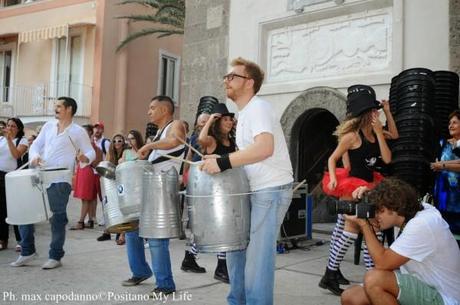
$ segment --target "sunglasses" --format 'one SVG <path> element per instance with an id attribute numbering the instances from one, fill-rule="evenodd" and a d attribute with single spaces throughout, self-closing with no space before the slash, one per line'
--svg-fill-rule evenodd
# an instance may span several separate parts
<path id="1" fill-rule="evenodd" d="M 229 73 L 229 74 L 223 76 L 223 80 L 232 81 L 235 77 L 239 77 L 245 79 L 249 79 L 249 77 L 233 73 Z"/>
<path id="2" fill-rule="evenodd" d="M 114 140 L 113 143 L 124 143 L 124 140 Z"/>

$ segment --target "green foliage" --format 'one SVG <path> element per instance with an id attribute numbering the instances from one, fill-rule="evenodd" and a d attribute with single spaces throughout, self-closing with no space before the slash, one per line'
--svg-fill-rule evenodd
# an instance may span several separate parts
<path id="1" fill-rule="evenodd" d="M 148 13 L 141 15 L 118 16 L 119 19 L 127 19 L 133 22 L 148 22 L 152 24 L 139 31 L 129 34 L 127 38 L 120 43 L 116 51 L 118 51 L 132 41 L 138 38 L 150 35 L 155 35 L 159 38 L 175 35 L 184 35 L 185 7 L 185 0 L 124 0 L 119 3 L 121 5 L 128 5 L 133 4 L 145 7 Z"/>

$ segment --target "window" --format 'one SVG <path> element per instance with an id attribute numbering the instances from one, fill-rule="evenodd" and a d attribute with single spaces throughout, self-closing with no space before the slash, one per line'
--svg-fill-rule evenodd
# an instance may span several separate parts
<path id="1" fill-rule="evenodd" d="M 54 65 L 52 78 L 53 80 L 52 86 L 53 90 L 51 91 L 56 98 L 60 96 L 70 96 L 79 101 L 81 97 L 83 70 L 83 54 L 82 35 L 71 35 L 69 41 L 69 45 L 67 45 L 67 40 L 65 37 L 56 39 L 55 44 L 54 58 L 53 59 Z"/>
<path id="2" fill-rule="evenodd" d="M 180 62 L 179 58 L 173 55 L 167 53 L 163 51 L 160 51 L 160 62 L 159 79 L 159 83 L 158 94 L 165 95 L 170 97 L 177 103 L 179 95 L 179 68 Z"/>
<path id="3" fill-rule="evenodd" d="M 11 76 L 12 57 L 12 53 L 11 49 L 6 51 L 0 51 L 0 100 L 3 102 L 8 102 L 10 98 Z"/>

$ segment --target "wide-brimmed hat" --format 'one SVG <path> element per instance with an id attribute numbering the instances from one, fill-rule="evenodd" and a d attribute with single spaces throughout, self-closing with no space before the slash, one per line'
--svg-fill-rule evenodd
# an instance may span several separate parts
<path id="1" fill-rule="evenodd" d="M 380 109 L 381 107 L 380 103 L 376 99 L 376 95 L 374 90 L 372 87 L 365 85 L 353 85 L 348 88 L 347 103 L 347 115 L 353 117 L 357 117 L 366 112 L 373 109 Z"/>
<path id="2" fill-rule="evenodd" d="M 223 116 L 227 116 L 234 117 L 234 113 L 229 112 L 227 107 L 226 104 L 220 103 L 215 105 L 214 106 L 212 111 L 213 115 L 214 113 L 218 113 L 222 115 Z"/>

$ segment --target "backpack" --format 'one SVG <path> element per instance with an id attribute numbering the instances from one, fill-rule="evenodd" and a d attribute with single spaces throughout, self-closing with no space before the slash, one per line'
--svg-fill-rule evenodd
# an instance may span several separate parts
<path id="1" fill-rule="evenodd" d="M 101 147 L 104 157 L 107 153 L 105 145 L 106 141 L 110 141 L 109 142 L 111 141 L 106 138 L 103 138 L 101 143 Z"/>

